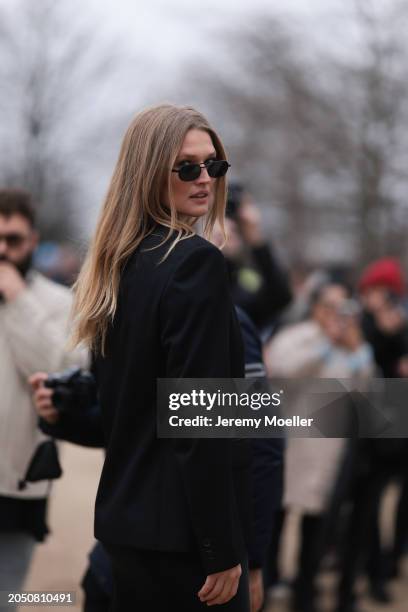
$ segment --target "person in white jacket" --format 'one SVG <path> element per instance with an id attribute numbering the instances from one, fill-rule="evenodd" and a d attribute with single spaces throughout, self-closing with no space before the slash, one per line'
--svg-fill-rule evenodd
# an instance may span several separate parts
<path id="1" fill-rule="evenodd" d="M 36 541 L 41 541 L 47 533 L 46 518 L 46 503 L 49 486 L 48 480 L 28 484 L 23 490 L 19 490 L 19 482 L 23 479 L 31 459 L 44 436 L 37 427 L 37 416 L 33 407 L 28 377 L 38 370 L 55 372 L 69 365 L 86 365 L 86 356 L 82 351 L 68 352 L 66 348 L 68 337 L 68 323 L 71 306 L 71 296 L 69 290 L 47 279 L 31 268 L 31 260 L 38 241 L 33 209 L 30 200 L 30 195 L 21 190 L 0 190 L 0 427 L 0 591 L 21 591 Z"/>

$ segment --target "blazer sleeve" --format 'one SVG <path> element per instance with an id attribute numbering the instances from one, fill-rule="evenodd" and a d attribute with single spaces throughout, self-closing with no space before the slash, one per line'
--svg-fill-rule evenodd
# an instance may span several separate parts
<path id="1" fill-rule="evenodd" d="M 170 378 L 203 378 L 242 377 L 244 369 L 243 359 L 240 371 L 232 371 L 231 358 L 232 334 L 238 334 L 238 346 L 242 343 L 230 296 L 224 257 L 218 249 L 209 244 L 189 252 L 178 265 L 165 291 L 162 301 L 162 342 L 166 357 L 166 376 Z M 181 469 L 183 481 L 188 502 L 189 514 L 205 571 L 209 574 L 228 569 L 243 561 L 244 546 L 234 489 L 232 461 L 232 441 L 224 439 L 183 439 L 173 441 L 176 457 Z"/>

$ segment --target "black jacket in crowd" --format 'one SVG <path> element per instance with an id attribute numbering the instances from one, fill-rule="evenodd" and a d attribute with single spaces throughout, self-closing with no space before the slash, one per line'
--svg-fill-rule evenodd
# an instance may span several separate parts
<path id="1" fill-rule="evenodd" d="M 288 274 L 281 266 L 268 244 L 264 244 L 250 249 L 251 257 L 254 264 L 254 270 L 259 276 L 260 284 L 258 288 L 250 288 L 241 282 L 242 267 L 228 260 L 229 273 L 231 285 L 232 297 L 235 304 L 244 310 L 256 326 L 260 330 L 272 323 L 282 311 L 290 302 L 292 298 Z"/>
<path id="2" fill-rule="evenodd" d="M 362 327 L 365 338 L 373 348 L 375 360 L 385 378 L 391 378 L 398 377 L 398 362 L 404 356 L 408 355 L 408 328 L 406 325 L 400 330 L 394 333 L 387 334 L 379 328 L 373 315 L 365 310 L 362 319 Z"/>
<path id="3" fill-rule="evenodd" d="M 269 546 L 271 541 L 276 513 L 281 507 L 283 492 L 283 474 L 284 438 L 255 438 L 251 441 L 251 518 L 250 522 L 251 528 L 248 548 L 249 568 L 263 568 L 266 562 Z M 245 355 L 245 377 L 261 379 L 266 376 L 262 356 L 262 346 L 255 326 L 242 309 L 236 308 L 243 338 Z"/>

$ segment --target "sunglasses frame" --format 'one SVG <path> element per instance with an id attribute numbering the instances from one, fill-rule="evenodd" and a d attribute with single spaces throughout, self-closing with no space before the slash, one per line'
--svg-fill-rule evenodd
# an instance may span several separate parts
<path id="1" fill-rule="evenodd" d="M 207 162 L 197 163 L 192 163 L 186 164 L 178 168 L 173 169 L 170 171 L 178 173 L 180 179 L 184 182 L 190 182 L 198 179 L 201 175 L 201 171 L 204 167 L 211 178 L 220 178 L 223 176 L 225 176 L 228 170 L 232 166 L 225 160 L 208 160 Z M 210 170 L 212 166 L 219 163 L 226 164 L 224 173 L 217 176 L 211 176 Z M 197 175 L 190 178 L 183 178 L 182 173 L 184 168 L 190 171 L 199 168 L 199 172 Z"/>

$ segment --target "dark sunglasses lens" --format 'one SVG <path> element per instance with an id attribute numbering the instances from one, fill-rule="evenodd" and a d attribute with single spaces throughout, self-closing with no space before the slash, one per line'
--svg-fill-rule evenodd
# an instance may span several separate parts
<path id="1" fill-rule="evenodd" d="M 180 168 L 178 173 L 179 177 L 182 181 L 192 181 L 197 179 L 201 172 L 201 167 L 197 164 L 186 164 Z"/>
<path id="2" fill-rule="evenodd" d="M 227 173 L 229 166 L 228 162 L 224 160 L 217 160 L 219 161 L 214 161 L 209 164 L 208 163 L 207 169 L 208 173 L 211 178 L 218 178 L 223 176 Z"/>

